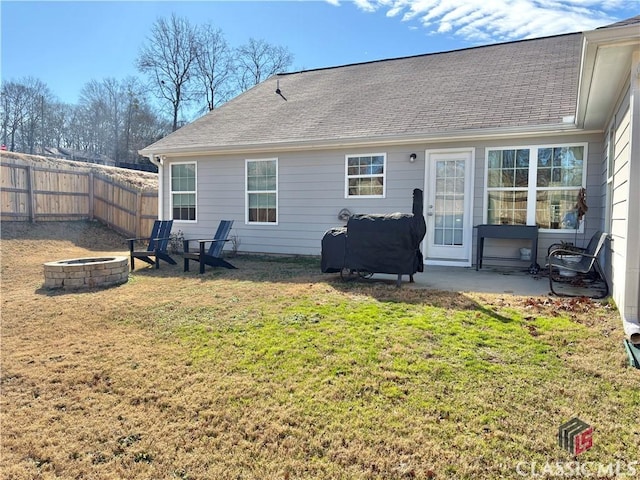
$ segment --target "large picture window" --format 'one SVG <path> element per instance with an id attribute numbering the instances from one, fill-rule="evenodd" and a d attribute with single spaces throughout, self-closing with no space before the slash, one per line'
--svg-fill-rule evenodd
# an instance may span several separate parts
<path id="1" fill-rule="evenodd" d="M 172 164 L 170 169 L 171 205 L 172 216 L 173 220 L 184 221 L 196 221 L 196 165 L 194 161 L 190 163 L 176 163 Z"/>
<path id="2" fill-rule="evenodd" d="M 385 184 L 386 154 L 368 154 L 359 156 L 349 155 L 346 156 L 346 197 L 384 197 L 385 193 Z"/>
<path id="3" fill-rule="evenodd" d="M 278 170 L 277 159 L 267 159 L 263 160 L 246 160 L 246 189 L 247 223 L 262 223 L 273 224 L 278 222 L 277 214 L 278 196 L 277 190 L 278 186 L 277 180 L 278 176 Z"/>
<path id="4" fill-rule="evenodd" d="M 580 227 L 576 207 L 579 192 L 585 185 L 586 153 L 586 144 L 573 145 L 488 149 L 487 154 L 487 224 L 537 225 L 540 229 L 557 230 L 575 230 Z"/>

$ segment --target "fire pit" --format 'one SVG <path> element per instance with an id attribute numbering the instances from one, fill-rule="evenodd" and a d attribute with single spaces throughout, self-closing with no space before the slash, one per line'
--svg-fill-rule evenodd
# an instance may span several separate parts
<path id="1" fill-rule="evenodd" d="M 128 279 L 128 258 L 123 256 L 97 257 L 70 259 L 44 263 L 45 288 L 54 289 L 58 288 L 67 289 L 77 289 L 109 286 L 126 283 Z"/>

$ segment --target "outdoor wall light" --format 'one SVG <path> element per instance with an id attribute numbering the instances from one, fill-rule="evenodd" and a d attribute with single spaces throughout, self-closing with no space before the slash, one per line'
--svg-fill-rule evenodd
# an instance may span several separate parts
<path id="1" fill-rule="evenodd" d="M 410 163 L 414 163 L 417 157 L 418 156 L 414 153 L 411 153 L 409 157 L 409 159 Z"/>

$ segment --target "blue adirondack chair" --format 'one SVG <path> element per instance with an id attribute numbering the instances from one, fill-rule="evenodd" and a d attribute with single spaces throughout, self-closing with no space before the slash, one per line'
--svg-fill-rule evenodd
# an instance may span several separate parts
<path id="1" fill-rule="evenodd" d="M 187 239 L 183 241 L 184 253 L 184 272 L 189 271 L 189 261 L 195 261 L 199 262 L 199 274 L 205 273 L 205 265 L 213 267 L 224 267 L 230 269 L 237 269 L 233 265 L 221 258 L 225 242 L 229 241 L 229 234 L 233 224 L 233 220 L 221 220 L 213 239 Z M 196 251 L 189 251 L 189 242 L 199 242 L 199 249 Z M 206 243 L 210 243 L 209 249 L 206 249 Z"/>
<path id="2" fill-rule="evenodd" d="M 129 246 L 131 271 L 135 269 L 134 259 L 139 259 L 154 266 L 158 270 L 161 259 L 170 264 L 176 265 L 176 261 L 170 257 L 167 251 L 168 247 L 173 220 L 155 220 L 153 228 L 150 237 L 135 238 L 127 239 Z M 148 242 L 146 250 L 136 250 L 135 245 L 137 241 L 143 241 L 144 239 Z M 156 258 L 153 261 L 152 257 Z"/>

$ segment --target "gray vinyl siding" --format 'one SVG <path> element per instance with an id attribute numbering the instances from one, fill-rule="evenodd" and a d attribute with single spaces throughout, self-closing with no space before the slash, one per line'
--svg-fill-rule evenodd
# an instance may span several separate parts
<path id="1" fill-rule="evenodd" d="M 630 229 L 639 227 L 629 220 L 631 206 L 629 202 L 631 181 L 631 141 L 630 91 L 627 87 L 626 93 L 615 114 L 613 127 L 614 131 L 613 141 L 614 163 L 613 181 L 611 196 L 611 233 L 612 237 L 611 252 L 611 273 L 614 287 L 613 296 L 617 304 L 625 307 L 629 311 L 623 312 L 626 316 L 638 318 L 638 298 L 625 298 L 629 290 L 627 283 L 629 271 L 629 260 L 637 259 L 640 249 L 629 244 L 629 237 Z"/>
<path id="2" fill-rule="evenodd" d="M 239 251 L 258 253 L 320 255 L 320 244 L 322 236 L 331 227 L 345 224 L 337 218 L 339 211 L 346 207 L 353 213 L 376 213 L 411 212 L 412 204 L 412 192 L 414 188 L 424 188 L 424 162 L 409 163 L 408 157 L 414 150 L 398 148 L 387 150 L 386 198 L 372 199 L 345 198 L 345 154 L 379 153 L 381 149 L 356 149 L 344 151 L 301 152 L 244 156 L 198 157 L 182 158 L 178 161 L 197 161 L 197 219 L 195 223 L 174 222 L 174 231 L 181 230 L 187 238 L 211 238 L 220 219 L 231 219 L 235 221 L 231 233 L 240 239 Z M 278 225 L 257 225 L 245 224 L 245 159 L 278 158 Z M 164 183 L 166 192 L 164 201 L 165 217 L 170 216 L 168 192 L 169 178 L 165 174 Z"/>
<path id="3" fill-rule="evenodd" d="M 179 157 L 175 161 L 197 161 L 197 219 L 196 223 L 174 222 L 174 231 L 181 230 L 186 238 L 211 238 L 221 219 L 235 220 L 231 234 L 239 238 L 239 252 L 282 254 L 320 255 L 322 237 L 329 228 L 345 224 L 337 215 L 345 207 L 352 213 L 376 213 L 411 212 L 413 188 L 425 189 L 425 150 L 475 147 L 473 190 L 473 225 L 482 224 L 484 213 L 484 198 L 485 152 L 487 147 L 588 142 L 589 160 L 587 186 L 588 196 L 600 190 L 601 177 L 599 170 L 602 159 L 601 135 L 582 136 L 495 140 L 482 142 L 419 144 L 400 147 L 296 152 L 207 157 Z M 245 159 L 278 158 L 278 225 L 245 225 Z M 345 198 L 345 154 L 385 153 L 387 157 L 386 170 L 386 198 Z M 518 257 L 518 247 L 524 246 L 516 241 L 506 242 L 487 242 L 484 255 Z M 585 243 L 602 222 L 601 211 L 596 204 L 591 205 L 587 217 L 587 232 L 578 236 L 578 243 Z M 547 246 L 561 240 L 575 240 L 560 234 L 542 234 L 539 241 L 538 262 L 543 264 Z M 170 218 L 168 166 L 172 159 L 168 157 L 164 180 L 164 201 L 165 217 Z M 408 161 L 411 153 L 418 154 L 414 164 Z M 475 255 L 475 233 L 472 253 Z"/>

